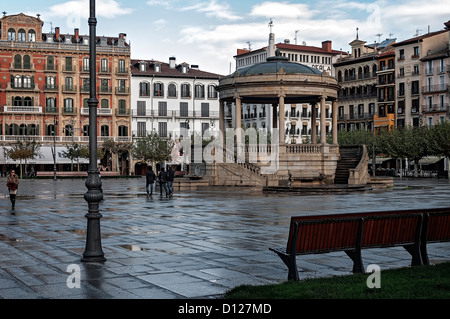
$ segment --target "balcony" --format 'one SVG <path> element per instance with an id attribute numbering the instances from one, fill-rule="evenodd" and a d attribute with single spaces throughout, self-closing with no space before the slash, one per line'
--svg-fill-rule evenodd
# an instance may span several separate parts
<path id="1" fill-rule="evenodd" d="M 116 87 L 115 89 L 115 93 L 118 94 L 130 94 L 130 88 L 128 87 Z"/>
<path id="2" fill-rule="evenodd" d="M 116 109 L 115 112 L 115 114 L 117 117 L 122 116 L 130 116 L 130 109 Z"/>
<path id="3" fill-rule="evenodd" d="M 65 93 L 76 93 L 77 89 L 77 86 L 73 85 L 63 85 L 62 88 L 62 92 Z"/>
<path id="4" fill-rule="evenodd" d="M 97 115 L 102 116 L 112 116 L 113 112 L 112 113 L 112 109 L 108 108 L 97 108 Z M 81 115 L 89 115 L 89 107 L 84 107 L 82 108 L 81 109 Z"/>
<path id="5" fill-rule="evenodd" d="M 449 110 L 449 104 L 447 103 L 443 103 L 445 104 L 439 104 L 423 105 L 422 108 L 422 112 L 425 113 L 433 113 L 444 112 L 448 112 Z"/>
<path id="6" fill-rule="evenodd" d="M 4 106 L 3 112 L 6 113 L 29 114 L 42 114 L 42 106 Z"/>
<path id="7" fill-rule="evenodd" d="M 449 88 L 450 86 L 448 85 L 443 84 L 439 84 L 437 85 L 431 85 L 423 86 L 422 89 L 422 93 L 429 93 L 446 92 Z"/>

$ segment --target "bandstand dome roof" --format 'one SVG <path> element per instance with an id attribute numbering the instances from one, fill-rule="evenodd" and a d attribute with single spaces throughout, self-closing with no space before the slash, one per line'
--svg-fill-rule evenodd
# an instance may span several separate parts
<path id="1" fill-rule="evenodd" d="M 312 67 L 297 63 L 289 62 L 287 57 L 279 56 L 268 57 L 266 62 L 256 64 L 237 70 L 235 76 L 244 76 L 259 75 L 276 74 L 283 70 L 285 74 L 298 74 L 321 75 L 322 72 Z"/>

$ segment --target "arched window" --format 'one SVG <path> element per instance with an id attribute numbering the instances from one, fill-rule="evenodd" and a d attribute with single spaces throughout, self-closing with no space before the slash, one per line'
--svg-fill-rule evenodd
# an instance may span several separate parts
<path id="1" fill-rule="evenodd" d="M 195 87 L 195 98 L 203 98 L 205 97 L 204 86 L 203 84 L 196 84 Z"/>
<path id="2" fill-rule="evenodd" d="M 26 33 L 24 29 L 19 29 L 18 32 L 18 41 L 20 41 L 25 42 L 26 40 Z"/>
<path id="3" fill-rule="evenodd" d="M 28 33 L 28 41 L 31 42 L 35 42 L 36 40 L 36 34 L 34 30 L 29 30 Z"/>
<path id="4" fill-rule="evenodd" d="M 101 108 L 109 108 L 109 100 L 107 99 L 102 99 L 101 102 Z"/>
<path id="5" fill-rule="evenodd" d="M 217 93 L 216 86 L 211 84 L 211 85 L 208 86 L 208 98 L 216 98 L 218 97 Z"/>
<path id="6" fill-rule="evenodd" d="M 177 97 L 177 89 L 175 84 L 173 83 L 172 83 L 168 85 L 168 97 Z"/>
<path id="7" fill-rule="evenodd" d="M 17 54 L 14 57 L 14 69 L 22 69 L 22 59 L 21 55 Z"/>
<path id="8" fill-rule="evenodd" d="M 29 97 L 25 97 L 23 100 L 23 105 L 26 106 L 33 106 L 33 99 Z"/>
<path id="9" fill-rule="evenodd" d="M 46 135 L 49 136 L 54 136 L 56 135 L 56 131 L 55 126 L 54 124 L 50 124 L 46 126 Z"/>
<path id="10" fill-rule="evenodd" d="M 16 75 L 14 78 L 14 88 L 22 88 L 22 77 L 20 75 Z"/>
<path id="11" fill-rule="evenodd" d="M 65 124 L 64 132 L 65 136 L 73 136 L 74 130 L 72 125 L 71 124 L 67 124 L 66 126 Z"/>
<path id="12" fill-rule="evenodd" d="M 15 41 L 16 39 L 16 33 L 15 29 L 11 28 L 9 29 L 8 30 L 8 41 Z"/>
<path id="13" fill-rule="evenodd" d="M 56 113 L 56 99 L 54 98 L 47 98 L 46 101 L 46 112 Z"/>
<path id="14" fill-rule="evenodd" d="M 29 75 L 23 77 L 23 88 L 31 89 L 32 87 L 32 81 Z"/>
<path id="15" fill-rule="evenodd" d="M 89 125 L 84 125 L 83 128 L 83 136 L 89 136 Z"/>
<path id="16" fill-rule="evenodd" d="M 158 83 L 154 83 L 154 96 L 164 96 L 164 87 L 163 83 L 157 82 Z"/>
<path id="17" fill-rule="evenodd" d="M 31 59 L 29 55 L 24 55 L 23 58 L 23 69 L 31 69 Z"/>
<path id="18" fill-rule="evenodd" d="M 128 128 L 129 127 L 125 126 L 122 125 L 118 127 L 118 136 L 128 136 Z"/>
<path id="19" fill-rule="evenodd" d="M 47 63 L 46 70 L 55 70 L 54 56 L 53 58 L 53 56 L 49 56 L 48 58 L 47 56 Z"/>
<path id="20" fill-rule="evenodd" d="M 338 71 L 338 82 L 342 82 L 342 72 L 340 71 Z"/>
<path id="21" fill-rule="evenodd" d="M 13 100 L 13 106 L 23 106 L 23 101 L 21 97 L 14 97 Z"/>
<path id="22" fill-rule="evenodd" d="M 139 95 L 142 97 L 146 97 L 150 96 L 150 84 L 147 82 L 140 82 L 139 87 Z"/>
<path id="23" fill-rule="evenodd" d="M 68 113 L 73 113 L 74 111 L 74 106 L 73 99 L 71 98 L 68 98 L 64 99 L 64 108 L 63 112 Z"/>
<path id="24" fill-rule="evenodd" d="M 182 84 L 181 87 L 181 97 L 187 98 L 185 97 L 191 97 L 190 88 L 190 84 Z"/>

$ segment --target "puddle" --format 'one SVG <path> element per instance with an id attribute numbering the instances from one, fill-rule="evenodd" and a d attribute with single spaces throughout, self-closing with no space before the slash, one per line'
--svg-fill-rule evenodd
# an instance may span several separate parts
<path id="1" fill-rule="evenodd" d="M 147 251 L 151 249 L 144 248 L 136 245 L 135 245 L 118 245 L 121 247 L 127 249 L 131 251 Z"/>

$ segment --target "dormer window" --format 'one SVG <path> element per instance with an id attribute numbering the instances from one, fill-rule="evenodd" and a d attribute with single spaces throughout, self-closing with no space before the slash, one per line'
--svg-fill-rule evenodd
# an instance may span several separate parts
<path id="1" fill-rule="evenodd" d="M 158 73 L 161 72 L 161 65 L 159 63 L 155 63 L 154 66 L 154 71 Z"/>
<path id="2" fill-rule="evenodd" d="M 146 66 L 145 62 L 141 62 L 139 66 L 141 72 L 145 72 L 146 70 Z"/>
<path id="3" fill-rule="evenodd" d="M 181 73 L 186 74 L 188 71 L 188 65 L 184 64 L 182 64 L 181 67 Z"/>

